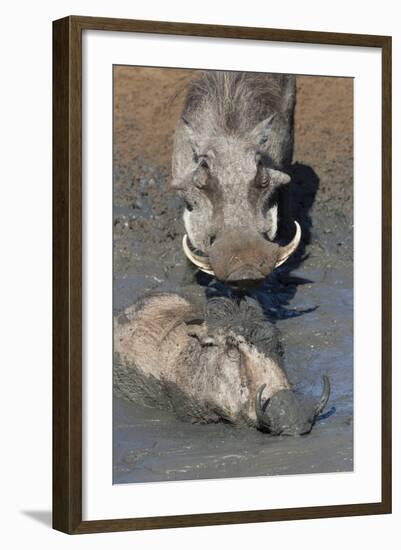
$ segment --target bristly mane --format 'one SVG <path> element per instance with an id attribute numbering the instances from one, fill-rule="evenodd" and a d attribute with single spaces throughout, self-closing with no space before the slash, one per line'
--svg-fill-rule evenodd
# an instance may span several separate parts
<path id="1" fill-rule="evenodd" d="M 254 345 L 260 351 L 277 359 L 283 355 L 283 351 L 279 336 L 279 331 L 272 323 L 267 320 L 261 308 L 257 302 L 250 298 L 246 298 L 238 303 L 230 299 L 223 297 L 216 297 L 211 299 L 207 302 L 205 314 L 205 320 L 209 330 L 212 334 L 214 329 L 224 328 L 244 337 L 247 342 Z"/>
<path id="2" fill-rule="evenodd" d="M 287 108 L 290 98 L 294 93 L 294 79 L 289 75 L 240 72 L 205 71 L 199 79 L 194 81 L 190 84 L 183 112 L 184 119 L 190 122 L 194 121 L 198 124 L 214 126 L 214 130 L 222 130 L 226 132 L 246 132 L 274 112 L 284 112 Z"/>

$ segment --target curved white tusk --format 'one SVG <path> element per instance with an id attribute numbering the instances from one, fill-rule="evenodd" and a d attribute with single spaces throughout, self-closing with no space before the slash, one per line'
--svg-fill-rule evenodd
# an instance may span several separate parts
<path id="1" fill-rule="evenodd" d="M 182 244 L 184 252 L 187 258 L 202 271 L 206 273 L 214 276 L 215 274 L 206 258 L 198 256 L 189 248 L 188 243 L 188 237 L 186 233 L 183 238 Z"/>
<path id="2" fill-rule="evenodd" d="M 318 416 L 324 409 L 329 399 L 330 395 L 330 381 L 327 375 L 323 375 L 323 388 L 321 397 L 315 408 L 315 416 Z"/>
<path id="3" fill-rule="evenodd" d="M 302 236 L 301 228 L 298 222 L 295 219 L 294 221 L 296 229 L 295 235 L 292 241 L 285 246 L 280 247 L 279 258 L 275 266 L 278 267 L 284 263 L 295 251 L 299 244 L 301 240 L 301 234 Z"/>

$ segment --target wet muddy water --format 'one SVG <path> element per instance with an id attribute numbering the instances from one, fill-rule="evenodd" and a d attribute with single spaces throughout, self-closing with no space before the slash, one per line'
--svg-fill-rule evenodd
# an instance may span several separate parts
<path id="1" fill-rule="evenodd" d="M 276 281 L 253 294 L 262 304 L 281 331 L 285 354 L 285 366 L 291 382 L 299 393 L 308 398 L 320 396 L 322 374 L 327 374 L 331 381 L 331 397 L 326 410 L 309 435 L 301 437 L 272 437 L 250 428 L 237 428 L 226 424 L 210 425 L 193 425 L 177 419 L 172 413 L 146 407 L 115 397 L 114 404 L 114 483 L 267 475 L 346 471 L 353 469 L 353 432 L 352 425 L 353 386 L 352 263 L 337 254 L 321 251 L 319 246 L 311 247 L 314 251 L 299 267 L 283 277 L 284 284 Z M 133 232 L 128 227 L 120 233 L 116 243 L 116 254 L 120 255 L 118 247 L 126 245 L 132 252 L 121 268 L 115 271 L 115 313 L 119 312 L 145 293 L 156 290 L 181 291 L 185 263 L 182 251 L 170 245 L 169 258 L 173 257 L 174 266 L 170 270 L 165 268 L 161 250 L 157 257 L 145 253 L 146 234 L 142 241 L 130 242 Z M 200 293 L 217 292 L 211 280 L 209 286 L 199 286 Z M 341 235 L 334 231 L 330 239 L 341 243 Z M 293 280 L 303 282 L 294 285 Z"/>

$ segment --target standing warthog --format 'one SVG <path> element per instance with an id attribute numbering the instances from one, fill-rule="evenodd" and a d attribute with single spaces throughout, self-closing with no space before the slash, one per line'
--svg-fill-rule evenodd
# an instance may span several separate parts
<path id="1" fill-rule="evenodd" d="M 295 77 L 290 75 L 234 72 L 207 71 L 197 80 L 190 84 L 182 114 L 176 128 L 172 166 L 172 186 L 178 190 L 185 202 L 184 221 L 186 232 L 183 243 L 185 254 L 198 268 L 233 286 L 246 287 L 258 285 L 276 267 L 285 261 L 297 247 L 301 238 L 300 226 L 295 222 L 295 234 L 288 245 L 282 246 L 275 242 L 280 214 L 278 206 L 284 196 L 283 187 L 291 181 L 287 172 L 292 160 L 293 142 L 293 117 L 295 102 Z"/>
<path id="2" fill-rule="evenodd" d="M 274 434 L 299 435 L 310 432 L 317 415 L 324 409 L 329 397 L 329 380 L 324 376 L 324 389 L 318 404 L 306 406 L 294 395 L 282 366 L 282 354 L 276 328 L 266 321 L 260 308 L 254 301 L 246 299 L 239 304 L 225 298 L 214 298 L 208 302 L 202 319 L 188 301 L 175 294 L 160 294 L 143 299 L 125 310 L 115 321 L 115 354 L 114 381 L 117 392 L 132 400 L 176 412 L 179 417 L 202 423 L 228 421 L 234 424 L 247 424 Z"/>

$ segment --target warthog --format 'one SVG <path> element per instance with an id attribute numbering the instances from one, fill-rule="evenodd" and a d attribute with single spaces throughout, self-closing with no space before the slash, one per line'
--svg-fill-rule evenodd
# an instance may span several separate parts
<path id="1" fill-rule="evenodd" d="M 233 72 L 207 71 L 197 80 L 190 84 L 182 114 L 176 127 L 172 165 L 172 187 L 178 190 L 185 202 L 184 221 L 186 232 L 183 242 L 185 254 L 198 268 L 235 287 L 248 287 L 258 285 L 277 266 L 284 262 L 295 250 L 301 239 L 300 226 L 295 222 L 292 240 L 284 247 L 275 242 L 280 216 L 278 208 L 283 202 L 285 185 L 291 181 L 287 172 L 292 161 L 293 141 L 293 117 L 295 102 L 295 78 L 291 75 Z"/>
<path id="2" fill-rule="evenodd" d="M 165 293 L 144 298 L 124 311 L 115 321 L 115 351 L 114 384 L 118 393 L 136 402 L 175 411 L 179 417 L 200 423 L 227 421 L 237 425 L 246 424 L 274 434 L 297 435 L 308 433 L 328 401 L 330 388 L 328 378 L 324 376 L 324 388 L 320 400 L 314 405 L 307 405 L 294 394 L 282 364 L 282 351 L 275 326 L 266 321 L 260 308 L 253 300 L 247 299 L 238 304 L 226 298 L 213 298 L 208 302 L 203 315 L 199 316 L 189 302 L 178 295 Z"/>

